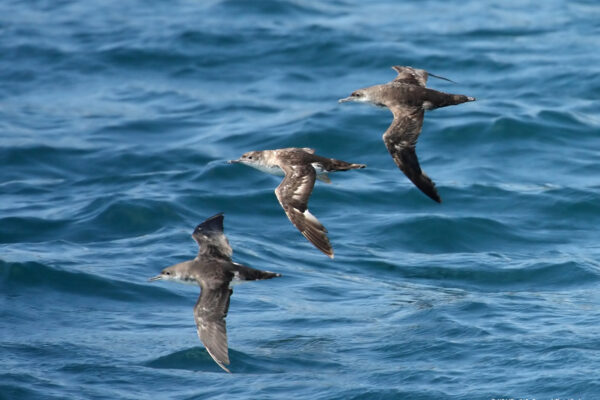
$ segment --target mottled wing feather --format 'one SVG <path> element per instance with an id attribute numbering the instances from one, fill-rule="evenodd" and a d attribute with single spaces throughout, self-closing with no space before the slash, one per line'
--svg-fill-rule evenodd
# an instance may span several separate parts
<path id="1" fill-rule="evenodd" d="M 198 335 L 200 339 L 215 362 L 226 371 L 231 372 L 224 366 L 229 364 L 226 324 L 225 320 L 228 310 L 232 291 L 229 287 L 229 280 L 216 287 L 202 287 L 200 296 L 194 308 L 194 312 Z"/>
<path id="2" fill-rule="evenodd" d="M 394 66 L 392 67 L 398 74 L 392 82 L 398 82 L 402 83 L 418 85 L 424 87 L 426 86 L 428 75 L 427 71 L 406 66 Z"/>
<path id="3" fill-rule="evenodd" d="M 315 183 L 316 176 L 316 172 L 312 166 L 308 165 L 280 165 L 285 173 L 285 177 L 275 191 L 277 197 L 286 214 L 290 220 L 307 239 L 320 250 L 330 257 L 333 257 L 333 251 L 330 242 L 326 235 L 327 231 L 323 225 L 308 211 L 308 201 Z"/>
<path id="4" fill-rule="evenodd" d="M 394 120 L 383 136 L 384 143 L 398 166 L 409 179 L 424 193 L 436 202 L 442 202 L 433 182 L 421 169 L 416 153 L 415 148 L 422 127 L 424 116 L 424 112 L 421 108 L 413 107 L 392 107 L 391 109 L 394 115 Z"/>

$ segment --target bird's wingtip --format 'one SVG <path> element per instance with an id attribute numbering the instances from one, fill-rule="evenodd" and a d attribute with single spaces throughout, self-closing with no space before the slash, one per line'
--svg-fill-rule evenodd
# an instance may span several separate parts
<path id="1" fill-rule="evenodd" d="M 229 369 L 224 366 L 220 364 L 218 365 L 225 371 L 230 374 L 232 374 L 232 373 Z"/>

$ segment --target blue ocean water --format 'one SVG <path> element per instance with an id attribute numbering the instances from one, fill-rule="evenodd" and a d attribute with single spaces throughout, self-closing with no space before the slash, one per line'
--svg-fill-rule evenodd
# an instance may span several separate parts
<path id="1" fill-rule="evenodd" d="M 4 0 L 0 6 L 0 399 L 507 399 L 600 399 L 600 182 L 600 6 L 597 1 L 364 1 L 220 0 L 130 1 Z M 284 274 L 282 278 L 236 286 L 227 318 L 232 376 L 216 366 L 197 338 L 192 311 L 200 290 L 192 286 L 146 282 L 164 267 L 194 257 L 197 247 L 189 235 L 197 223 L 222 210 L 235 261 Z M 444 203 L 436 204 L 417 190 L 395 166 L 380 138 L 392 119 L 388 110 L 336 102 L 359 88 L 391 80 L 395 64 L 421 67 L 458 83 L 429 79 L 430 88 L 477 97 L 478 101 L 428 112 L 417 149 L 422 167 L 436 183 Z M 330 186 L 317 181 L 310 208 L 327 228 L 337 257 L 332 261 L 315 249 L 287 220 L 273 193 L 280 179 L 226 161 L 248 151 L 292 146 L 313 147 L 322 155 L 367 164 L 369 168 L 334 174 Z"/>

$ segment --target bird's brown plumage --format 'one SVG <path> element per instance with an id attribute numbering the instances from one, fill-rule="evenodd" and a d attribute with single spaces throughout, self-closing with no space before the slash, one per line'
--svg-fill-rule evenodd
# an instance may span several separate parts
<path id="1" fill-rule="evenodd" d="M 397 165 L 410 180 L 424 193 L 436 202 L 442 202 L 433 182 L 422 170 L 416 152 L 416 143 L 421 132 L 424 118 L 424 111 L 476 100 L 471 97 L 446 93 L 430 89 L 426 87 L 428 76 L 432 76 L 449 81 L 449 79 L 429 73 L 425 70 L 404 66 L 393 66 L 398 75 L 391 82 L 354 91 L 349 97 L 340 100 L 340 102 L 354 101 L 371 103 L 379 106 L 388 107 L 395 117 L 383 136 L 383 140 L 389 152 Z"/>
<path id="2" fill-rule="evenodd" d="M 161 274 L 150 280 L 162 279 L 189 282 L 195 282 L 201 287 L 201 293 L 194 307 L 194 317 L 197 327 L 198 336 L 215 362 L 225 371 L 230 372 L 226 366 L 230 363 L 228 352 L 226 321 L 231 296 L 233 292 L 229 285 L 233 279 L 246 280 L 257 280 L 270 279 L 282 275 L 276 273 L 254 269 L 231 261 L 232 250 L 223 231 L 223 214 L 217 214 L 197 226 L 192 235 L 199 247 L 199 253 L 195 259 L 180 263 L 164 269 Z"/>

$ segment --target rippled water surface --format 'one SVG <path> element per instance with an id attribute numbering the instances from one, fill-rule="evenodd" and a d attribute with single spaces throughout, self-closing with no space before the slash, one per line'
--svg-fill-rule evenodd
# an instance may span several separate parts
<path id="1" fill-rule="evenodd" d="M 0 399 L 206 399 L 401 399 L 600 399 L 600 182 L 600 5 L 595 1 L 289 1 L 6 1 L 0 3 Z M 166 266 L 194 257 L 197 247 L 189 236 L 196 224 L 219 211 L 225 212 L 225 228 L 238 262 L 284 274 L 282 278 L 236 286 L 227 318 L 232 376 L 219 370 L 197 338 L 192 310 L 199 291 L 197 287 L 146 281 Z M 361 105 L 336 103 L 354 90 L 393 79 L 392 64 L 419 66 L 456 82 L 429 79 L 430 88 L 477 97 L 478 101 L 428 112 L 417 149 L 423 168 L 436 183 L 444 203 L 436 204 L 419 192 L 395 166 L 380 137 L 392 120 L 389 111 Z M 312 247 L 288 221 L 273 192 L 280 179 L 243 166 L 225 163 L 247 151 L 293 146 L 312 147 L 321 155 L 367 164 L 369 168 L 333 174 L 331 186 L 317 181 L 310 208 L 327 228 L 337 257 L 332 261 Z"/>

